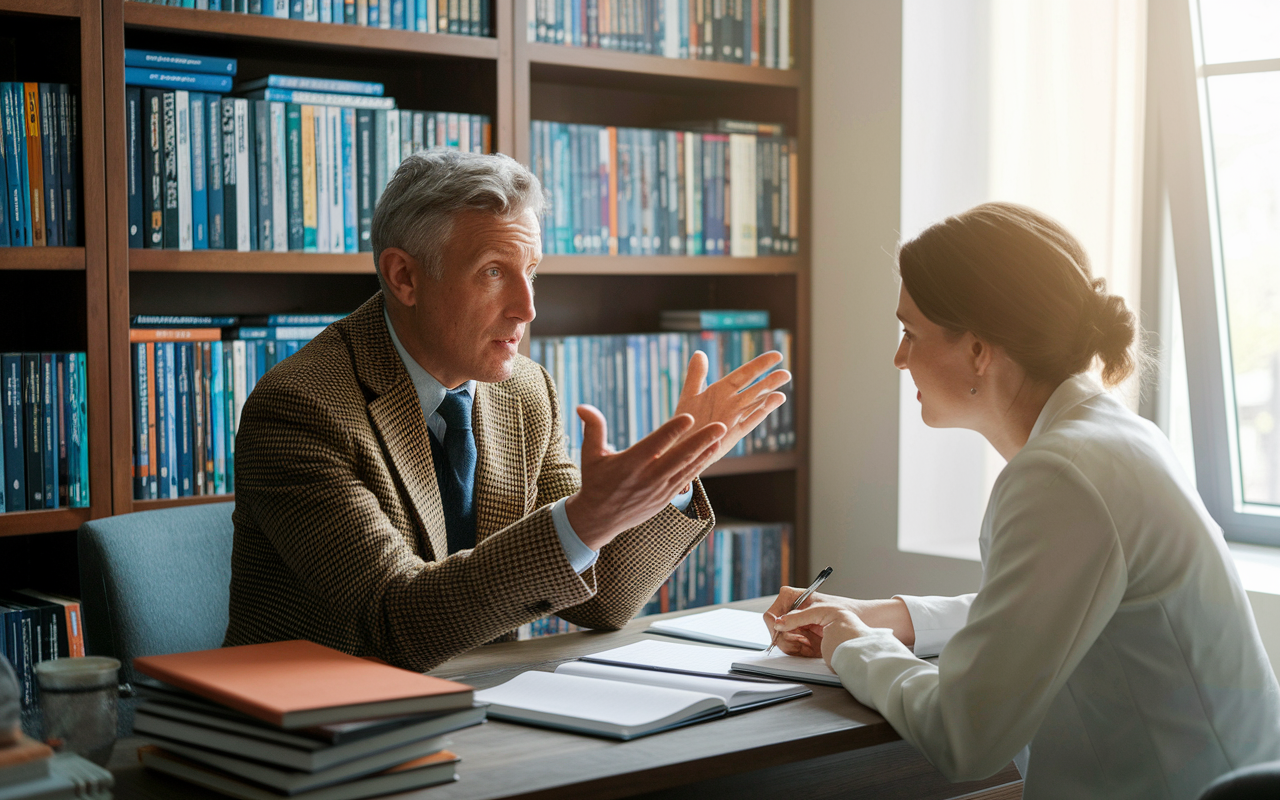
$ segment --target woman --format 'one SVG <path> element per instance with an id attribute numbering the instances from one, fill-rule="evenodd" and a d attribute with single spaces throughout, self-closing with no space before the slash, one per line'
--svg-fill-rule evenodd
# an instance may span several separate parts
<path id="1" fill-rule="evenodd" d="M 939 223 L 900 248 L 901 287 L 898 315 L 905 329 L 894 363 L 912 374 L 926 425 L 978 430 L 1008 462 L 994 485 L 980 535 L 984 579 L 979 593 L 958 598 L 908 597 L 869 602 L 815 594 L 805 608 L 783 615 L 800 591 L 786 586 L 767 616 L 787 654 L 824 657 L 857 700 L 874 708 L 953 781 L 989 777 L 1017 755 L 1027 798 L 1194 798 L 1211 779 L 1235 767 L 1280 758 L 1280 691 L 1219 528 L 1210 518 L 1160 431 L 1113 399 L 1084 374 L 1099 359 L 1104 382 L 1113 386 L 1133 372 L 1136 329 L 1134 317 L 1091 271 L 1080 244 L 1056 222 L 1026 207 L 991 202 Z M 940 653 L 936 666 L 916 658 Z"/>

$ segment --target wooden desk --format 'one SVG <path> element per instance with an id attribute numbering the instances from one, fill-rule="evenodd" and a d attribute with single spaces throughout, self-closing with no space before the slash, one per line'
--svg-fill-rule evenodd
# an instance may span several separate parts
<path id="1" fill-rule="evenodd" d="M 451 734 L 451 749 L 461 757 L 458 782 L 402 795 L 430 800 L 469 800 L 557 798 L 702 798 L 797 797 L 805 800 L 860 797 L 930 799 L 968 796 L 1004 800 L 1021 797 L 1021 784 L 1012 765 L 984 782 L 949 784 L 876 713 L 857 703 L 841 688 L 814 685 L 812 696 L 631 741 L 620 742 L 494 721 Z M 653 617 L 634 620 L 621 631 L 577 633 L 481 647 L 440 667 L 429 674 L 467 683 L 479 689 L 494 686 L 527 669 L 553 670 L 561 662 L 642 639 Z M 133 756 L 140 739 L 118 741 L 111 766 L 117 778 L 116 798 L 220 798 L 176 779 L 144 771 Z M 753 611 L 767 608 L 771 597 L 730 604 Z"/>

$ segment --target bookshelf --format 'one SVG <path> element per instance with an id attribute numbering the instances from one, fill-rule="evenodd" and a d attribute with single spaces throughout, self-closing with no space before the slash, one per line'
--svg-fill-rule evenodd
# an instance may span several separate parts
<path id="1" fill-rule="evenodd" d="M 84 103 L 86 246 L 38 254 L 0 251 L 0 268 L 37 285 L 75 285 L 84 312 L 63 310 L 78 349 L 89 351 L 93 507 L 0 516 L 0 535 L 51 532 L 48 547 L 65 549 L 69 534 L 85 518 L 232 499 L 228 495 L 140 501 L 133 500 L 131 367 L 128 343 L 129 316 L 136 314 L 316 313 L 353 310 L 378 288 L 370 255 L 134 249 L 128 248 L 123 49 L 129 47 L 234 57 L 240 61 L 239 80 L 277 73 L 381 81 L 402 107 L 488 114 L 494 121 L 494 146 L 528 163 L 531 120 L 655 127 L 714 116 L 784 122 L 800 149 L 800 254 L 751 258 L 664 256 L 547 256 L 539 271 L 537 312 L 530 335 L 655 332 L 663 308 L 736 307 L 769 309 L 774 326 L 794 330 L 796 450 L 722 460 L 704 476 L 718 514 L 794 522 L 793 576 L 808 570 L 809 130 L 809 0 L 795 2 L 796 70 L 781 70 L 526 42 L 524 0 L 493 0 L 494 38 L 420 33 L 278 19 L 152 5 L 130 0 L 0 0 L 0 15 L 67 27 L 80 23 L 81 85 L 101 88 Z M 47 306 L 23 310 L 27 322 L 49 317 Z"/>
<path id="2" fill-rule="evenodd" d="M 78 351 L 87 353 L 87 380 L 90 506 L 0 513 L 0 587 L 13 588 L 38 582 L 57 592 L 76 588 L 74 538 L 66 536 L 85 520 L 111 514 L 110 473 L 109 384 L 106 293 L 107 271 L 105 252 L 107 225 L 104 212 L 101 0 L 0 0 L 0 40 L 13 62 L 0 64 L 0 80 L 48 81 L 74 84 L 80 101 L 82 181 L 80 187 L 83 247 L 13 247 L 0 249 L 0 294 L 21 302 L 8 302 L 0 326 L 0 351 Z"/>

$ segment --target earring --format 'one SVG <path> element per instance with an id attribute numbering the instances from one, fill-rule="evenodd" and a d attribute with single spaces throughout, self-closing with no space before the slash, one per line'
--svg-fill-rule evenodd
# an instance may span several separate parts
<path id="1" fill-rule="evenodd" d="M 970 394 L 972 395 L 976 395 L 977 391 L 977 387 L 973 387 L 972 389 L 971 387 Z"/>

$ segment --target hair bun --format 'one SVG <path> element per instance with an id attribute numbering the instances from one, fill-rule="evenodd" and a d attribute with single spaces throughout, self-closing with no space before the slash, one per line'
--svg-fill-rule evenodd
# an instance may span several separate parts
<path id="1" fill-rule="evenodd" d="M 1108 385 L 1116 384 L 1133 371 L 1135 365 L 1131 348 L 1137 337 L 1137 320 L 1121 296 L 1107 293 L 1105 278 L 1097 278 L 1091 281 L 1092 290 L 1083 320 L 1090 331 L 1089 352 L 1101 359 L 1103 366 L 1102 377 Z"/>

